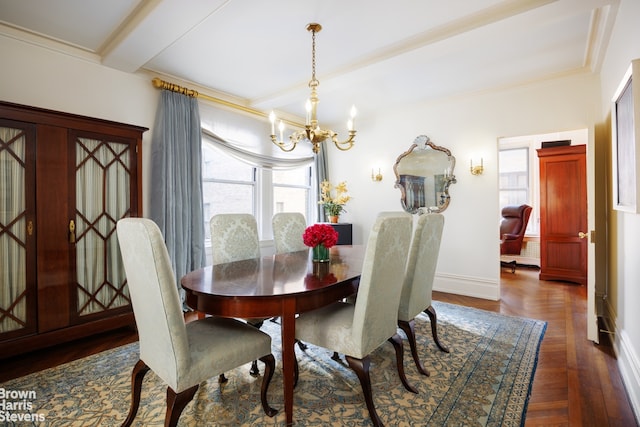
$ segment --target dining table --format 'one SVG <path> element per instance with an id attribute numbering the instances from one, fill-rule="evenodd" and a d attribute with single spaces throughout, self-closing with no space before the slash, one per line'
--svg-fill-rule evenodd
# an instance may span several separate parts
<path id="1" fill-rule="evenodd" d="M 186 302 L 189 307 L 199 312 L 217 316 L 248 319 L 279 317 L 281 326 L 281 344 L 285 415 L 287 425 L 293 425 L 293 405 L 295 366 L 295 319 L 297 314 L 316 309 L 348 297 L 357 293 L 366 247 L 362 245 L 341 245 L 330 248 L 330 259 L 326 262 L 313 261 L 311 249 L 265 256 L 258 258 L 207 266 L 191 272 L 181 278 L 181 285 L 186 294 Z"/>

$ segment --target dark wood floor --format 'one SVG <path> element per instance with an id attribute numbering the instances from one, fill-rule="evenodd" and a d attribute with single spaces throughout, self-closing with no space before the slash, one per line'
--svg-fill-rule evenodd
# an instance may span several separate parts
<path id="1" fill-rule="evenodd" d="M 506 314 L 543 320 L 547 322 L 547 329 L 541 345 L 539 359 L 527 412 L 526 427 L 541 426 L 638 426 L 622 382 L 613 350 L 606 335 L 601 334 L 600 345 L 586 339 L 586 287 L 565 282 L 538 281 L 538 270 L 519 268 L 512 274 L 509 269 L 503 269 L 501 276 L 501 301 L 497 302 L 436 292 L 433 299 Z"/>
<path id="2" fill-rule="evenodd" d="M 636 422 L 617 367 L 615 356 L 606 336 L 602 337 L 599 346 L 586 339 L 586 289 L 578 285 L 562 282 L 538 281 L 538 271 L 520 268 L 513 274 L 505 268 L 501 274 L 502 296 L 501 301 L 491 301 L 436 292 L 433 299 L 441 301 L 474 307 L 501 313 L 544 320 L 548 325 L 542 344 L 527 414 L 526 426 L 638 426 Z M 128 328 L 46 350 L 0 361 L 0 382 L 70 361 L 137 340 L 136 333 Z"/>

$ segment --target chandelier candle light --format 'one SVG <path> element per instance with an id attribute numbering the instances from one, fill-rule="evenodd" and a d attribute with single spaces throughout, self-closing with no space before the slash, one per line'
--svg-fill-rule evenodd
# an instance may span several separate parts
<path id="1" fill-rule="evenodd" d="M 275 113 L 272 111 L 269 116 L 271 123 L 271 138 L 272 142 L 284 151 L 292 151 L 300 140 L 309 141 L 313 146 L 313 152 L 317 154 L 320 148 L 320 144 L 328 138 L 332 140 L 338 149 L 345 151 L 353 147 L 356 132 L 354 128 L 354 119 L 357 112 L 353 105 L 350 112 L 351 117 L 347 124 L 349 135 L 345 141 L 339 141 L 337 133 L 332 130 L 321 129 L 318 123 L 317 116 L 317 107 L 318 103 L 317 88 L 319 82 L 316 78 L 315 41 L 315 36 L 322 28 L 320 24 L 314 23 L 307 24 L 307 30 L 312 33 L 312 77 L 308 84 L 311 90 L 310 98 L 306 102 L 306 112 L 305 129 L 294 133 L 290 136 L 288 142 L 284 142 L 284 124 L 282 120 L 279 121 L 278 129 L 280 134 L 280 139 L 276 136 L 275 129 L 275 124 L 277 119 Z"/>
<path id="2" fill-rule="evenodd" d="M 327 224 L 315 224 L 306 228 L 303 234 L 303 241 L 305 245 L 312 248 L 312 253 L 313 261 L 318 262 L 327 262 L 330 260 L 329 249 L 337 244 L 338 238 L 338 232 L 331 226 Z"/>

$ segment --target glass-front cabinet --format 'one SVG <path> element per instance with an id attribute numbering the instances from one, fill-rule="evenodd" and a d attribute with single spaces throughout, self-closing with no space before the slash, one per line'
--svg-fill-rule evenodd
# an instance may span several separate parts
<path id="1" fill-rule="evenodd" d="M 0 354 L 5 357 L 133 323 L 128 291 L 116 238 L 115 225 L 120 218 L 141 215 L 141 141 L 146 128 L 7 103 L 0 103 Z"/>
<path id="2" fill-rule="evenodd" d="M 33 124 L 16 122 L 0 119 L 0 337 L 6 339 L 36 332 L 35 302 L 36 285 L 34 224 L 35 210 L 35 165 L 33 161 L 35 148 L 35 128 Z"/>

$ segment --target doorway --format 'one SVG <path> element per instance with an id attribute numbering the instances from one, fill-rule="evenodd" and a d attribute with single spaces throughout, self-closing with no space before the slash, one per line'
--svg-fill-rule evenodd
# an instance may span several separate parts
<path id="1" fill-rule="evenodd" d="M 572 145 L 587 145 L 587 211 L 588 230 L 594 230 L 595 226 L 594 201 L 594 171 L 592 155 L 593 139 L 587 128 L 569 131 L 563 131 L 551 133 L 499 138 L 498 142 L 499 160 L 498 164 L 499 174 L 499 213 L 503 206 L 513 203 L 526 203 L 533 207 L 525 239 L 526 245 L 523 244 L 523 252 L 518 256 L 526 258 L 523 264 L 533 264 L 539 266 L 540 200 L 540 177 L 538 157 L 536 150 L 542 147 L 542 142 L 549 141 L 570 140 Z M 588 246 L 587 321 L 587 331 L 588 339 L 598 343 L 597 316 L 595 302 L 595 257 L 594 242 L 590 240 Z M 519 154 L 521 159 L 526 153 L 526 160 L 517 165 L 512 158 L 514 154 Z M 514 181 L 514 173 L 519 176 L 519 180 Z"/>

